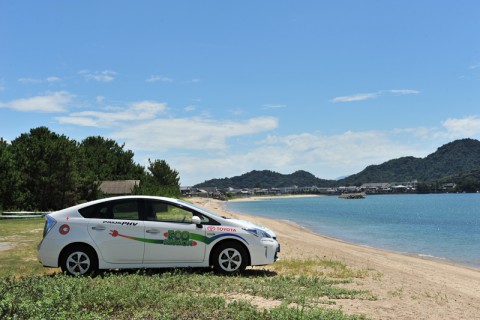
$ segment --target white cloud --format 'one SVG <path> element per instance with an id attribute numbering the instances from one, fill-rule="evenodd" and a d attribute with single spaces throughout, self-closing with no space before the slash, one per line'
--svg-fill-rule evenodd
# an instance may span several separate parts
<path id="1" fill-rule="evenodd" d="M 391 94 L 398 95 L 405 95 L 418 94 L 421 92 L 417 90 L 407 89 L 392 89 L 388 90 L 383 90 L 373 93 L 364 93 L 356 94 L 348 96 L 342 96 L 334 98 L 330 100 L 332 103 L 345 102 L 352 102 L 369 100 L 377 98 L 383 95 Z"/>
<path id="2" fill-rule="evenodd" d="M 441 124 L 448 130 L 448 135 L 452 138 L 464 138 L 468 137 L 472 138 L 476 136 L 480 135 L 480 117 L 476 116 L 470 116 L 464 118 L 458 119 L 452 118 L 445 121 Z"/>
<path id="3" fill-rule="evenodd" d="M 55 113 L 60 112 L 64 112 L 68 110 L 66 108 L 74 96 L 64 90 L 59 92 L 55 92 L 47 95 L 39 96 L 28 98 L 13 100 L 9 102 L 0 102 L 0 108 L 7 108 L 23 112 Z"/>
<path id="4" fill-rule="evenodd" d="M 155 75 L 151 75 L 150 77 L 145 80 L 145 82 L 171 82 L 175 81 L 173 79 L 168 77 Z"/>
<path id="5" fill-rule="evenodd" d="M 18 81 L 19 82 L 23 84 L 35 84 L 42 83 L 42 80 L 33 78 L 19 78 Z"/>
<path id="6" fill-rule="evenodd" d="M 387 90 L 387 92 L 399 95 L 419 94 L 421 92 L 417 90 L 405 89 L 393 89 L 391 90 Z"/>
<path id="7" fill-rule="evenodd" d="M 66 117 L 57 117 L 56 120 L 61 124 L 69 124 L 88 127 L 103 127 L 101 123 L 95 119 L 87 117 L 75 116 L 68 116 Z"/>
<path id="8" fill-rule="evenodd" d="M 78 72 L 78 73 L 83 76 L 86 80 L 91 80 L 99 82 L 110 82 L 114 80 L 117 73 L 113 71 L 109 70 L 97 71 L 92 72 L 88 70 L 82 70 Z"/>
<path id="9" fill-rule="evenodd" d="M 58 77 L 54 76 L 50 76 L 44 79 L 28 78 L 19 78 L 18 81 L 19 82 L 23 84 L 38 84 L 46 82 L 49 83 L 60 82 L 62 79 Z"/>
<path id="10" fill-rule="evenodd" d="M 301 162 L 310 164 L 315 163 L 318 167 L 323 165 L 333 168 L 347 168 L 357 164 L 367 164 L 377 163 L 381 161 L 409 154 L 414 151 L 409 145 L 402 146 L 392 140 L 389 134 L 379 131 L 372 131 L 356 132 L 348 131 L 338 135 L 325 136 L 306 133 L 297 135 L 291 135 L 283 137 L 270 137 L 265 142 L 265 147 L 269 150 L 268 154 L 272 161 L 276 161 L 276 155 L 288 156 L 289 164 L 299 163 Z M 283 158 L 282 162 L 286 162 Z"/>
<path id="11" fill-rule="evenodd" d="M 56 120 L 63 124 L 73 124 L 82 126 L 103 127 L 114 127 L 119 125 L 124 122 L 147 120 L 153 119 L 159 114 L 166 110 L 166 104 L 150 101 L 141 101 L 130 104 L 125 110 L 114 106 L 108 106 L 103 109 L 112 111 L 108 112 L 102 111 L 87 111 L 75 112 L 66 117 L 57 117 Z"/>
<path id="12" fill-rule="evenodd" d="M 199 117 L 193 118 L 157 119 L 136 125 L 125 126 L 120 130 L 112 135 L 114 138 L 126 140 L 126 144 L 138 150 L 149 150 L 153 151 L 174 149 L 195 150 L 219 150 L 227 148 L 226 140 L 232 137 L 250 135 L 271 130 L 277 128 L 278 122 L 276 118 L 270 117 L 265 117 L 253 118 L 246 121 L 215 121 Z"/>
<path id="13" fill-rule="evenodd" d="M 206 179 L 230 177 L 254 170 L 268 169 L 286 174 L 299 170 L 306 170 L 320 178 L 333 179 L 346 174 L 351 174 L 359 172 L 369 165 L 378 164 L 391 159 L 410 155 L 421 157 L 426 156 L 429 151 L 417 144 L 397 141 L 394 134 L 377 131 L 354 132 L 348 131 L 337 135 L 329 136 L 307 133 L 283 136 L 271 135 L 255 148 L 246 152 L 229 153 L 225 155 L 210 154 L 204 158 L 196 157 L 190 158 L 183 156 L 170 159 L 182 175 L 182 183 L 191 184 L 199 183 Z M 201 172 L 197 171 L 201 162 Z"/>
<path id="14" fill-rule="evenodd" d="M 281 104 L 265 104 L 261 107 L 264 109 L 274 109 L 285 108 L 288 106 Z"/>
<path id="15" fill-rule="evenodd" d="M 357 94 L 349 96 L 343 96 L 337 97 L 331 100 L 331 102 L 335 103 L 342 102 L 348 102 L 361 101 L 373 99 L 377 98 L 378 94 L 379 93 L 360 93 L 362 94 Z"/>
<path id="16" fill-rule="evenodd" d="M 56 82 L 60 82 L 61 80 L 61 78 L 54 76 L 49 76 L 51 77 L 47 77 L 46 80 L 47 82 L 51 83 Z"/>
<path id="17" fill-rule="evenodd" d="M 393 133 L 396 135 L 401 136 L 409 136 L 421 139 L 430 139 L 438 137 L 440 133 L 438 128 L 432 127 L 416 127 L 414 128 L 399 128 L 393 129 Z"/>

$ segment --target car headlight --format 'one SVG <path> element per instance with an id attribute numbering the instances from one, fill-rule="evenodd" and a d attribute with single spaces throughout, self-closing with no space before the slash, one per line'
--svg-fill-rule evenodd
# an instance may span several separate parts
<path id="1" fill-rule="evenodd" d="M 254 228 L 243 228 L 244 231 L 246 231 L 251 234 L 257 237 L 266 238 L 272 238 L 270 234 L 260 229 Z"/>

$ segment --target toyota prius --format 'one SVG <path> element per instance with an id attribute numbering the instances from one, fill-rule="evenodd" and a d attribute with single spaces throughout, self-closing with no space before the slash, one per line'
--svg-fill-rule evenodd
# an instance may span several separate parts
<path id="1" fill-rule="evenodd" d="M 213 267 L 216 272 L 231 274 L 241 272 L 248 266 L 266 265 L 277 261 L 280 246 L 273 231 L 248 221 L 221 217 L 204 209 L 178 199 L 148 196 L 124 196 L 97 200 L 47 214 L 42 240 L 38 246 L 38 259 L 46 267 L 60 267 L 65 274 L 76 275 L 92 274 L 101 269 L 195 267 Z"/>

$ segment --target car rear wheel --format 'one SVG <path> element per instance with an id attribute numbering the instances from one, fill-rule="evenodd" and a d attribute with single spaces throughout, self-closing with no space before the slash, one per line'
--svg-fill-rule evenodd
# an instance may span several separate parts
<path id="1" fill-rule="evenodd" d="M 90 248 L 86 246 L 76 246 L 68 249 L 62 254 L 61 263 L 60 261 L 62 272 L 63 272 L 69 275 L 90 275 L 96 272 L 98 267 L 98 263 L 96 255 L 94 251 Z"/>
<path id="2" fill-rule="evenodd" d="M 247 253 L 245 249 L 239 244 L 234 242 L 227 242 L 219 245 L 216 249 L 214 253 L 213 265 L 216 272 L 227 274 L 233 274 L 238 273 L 244 271 L 247 265 Z"/>

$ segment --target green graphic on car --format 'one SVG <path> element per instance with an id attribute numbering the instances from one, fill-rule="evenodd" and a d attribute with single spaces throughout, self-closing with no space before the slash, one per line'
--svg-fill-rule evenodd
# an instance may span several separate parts
<path id="1" fill-rule="evenodd" d="M 121 234 L 116 230 L 111 230 L 109 234 L 113 237 L 121 237 L 133 240 L 147 243 L 168 245 L 181 246 L 197 246 L 197 241 L 202 242 L 208 245 L 218 239 L 223 237 L 230 236 L 238 238 L 245 242 L 248 246 L 248 242 L 242 237 L 236 234 L 230 233 L 224 233 L 209 237 L 194 233 L 191 233 L 187 231 L 174 230 L 170 230 L 164 233 L 165 239 L 150 239 L 130 236 Z"/>

